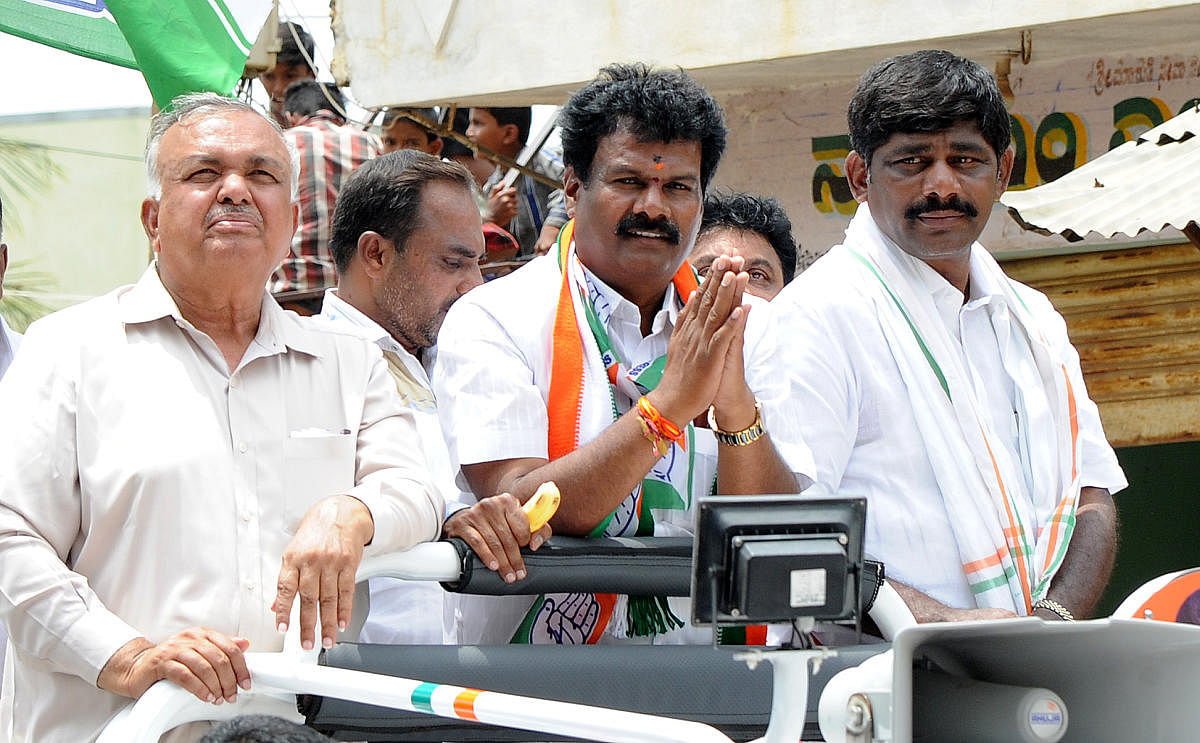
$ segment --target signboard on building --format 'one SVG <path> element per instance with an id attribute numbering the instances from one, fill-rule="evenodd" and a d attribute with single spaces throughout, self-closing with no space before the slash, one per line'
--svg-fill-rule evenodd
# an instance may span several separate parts
<path id="1" fill-rule="evenodd" d="M 1166 120 L 1200 100 L 1200 48 L 1183 49 L 1148 49 L 1143 53 L 1093 56 L 1050 65 L 1014 60 L 1009 79 L 1015 97 L 1010 107 L 1015 161 L 1009 189 L 1026 189 L 1051 181 Z M 849 83 L 793 89 L 758 90 L 724 98 L 730 135 L 728 152 L 716 179 L 717 186 L 774 195 L 785 204 L 805 259 L 811 261 L 839 240 L 856 206 L 844 177 L 844 160 L 849 148 L 845 112 L 855 84 Z M 1005 255 L 1062 249 L 1068 244 L 1060 237 L 1045 237 L 1023 231 L 998 204 L 980 241 L 995 253 Z"/>

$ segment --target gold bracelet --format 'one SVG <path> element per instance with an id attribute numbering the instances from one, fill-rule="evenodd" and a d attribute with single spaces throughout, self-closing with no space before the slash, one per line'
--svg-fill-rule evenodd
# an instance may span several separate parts
<path id="1" fill-rule="evenodd" d="M 761 438 L 765 433 L 761 413 L 761 403 L 756 400 L 755 405 L 756 416 L 752 425 L 740 431 L 733 432 L 720 430 L 716 422 L 715 407 L 710 405 L 708 412 L 708 421 L 710 429 L 720 444 L 731 446 L 745 446 Z"/>
<path id="2" fill-rule="evenodd" d="M 1043 609 L 1050 611 L 1064 621 L 1075 621 L 1073 614 L 1064 606 L 1060 603 L 1051 599 L 1044 598 L 1039 600 L 1032 605 L 1032 610 Z"/>

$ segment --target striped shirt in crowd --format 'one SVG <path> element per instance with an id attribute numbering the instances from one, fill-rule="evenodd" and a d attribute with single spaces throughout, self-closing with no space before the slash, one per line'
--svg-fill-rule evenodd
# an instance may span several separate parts
<path id="1" fill-rule="evenodd" d="M 300 152 L 299 192 L 300 214 L 299 225 L 292 242 L 291 252 L 270 280 L 269 290 L 274 294 L 293 291 L 322 290 L 336 286 L 336 271 L 329 244 L 336 196 L 344 182 L 356 167 L 380 153 L 380 144 L 376 136 L 351 125 L 338 125 L 335 115 L 323 110 L 305 119 L 300 125 L 287 129 L 285 135 Z"/>

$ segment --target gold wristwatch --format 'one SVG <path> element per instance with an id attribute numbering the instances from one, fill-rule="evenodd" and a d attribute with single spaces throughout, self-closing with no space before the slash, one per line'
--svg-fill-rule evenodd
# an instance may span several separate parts
<path id="1" fill-rule="evenodd" d="M 752 425 L 742 430 L 733 432 L 720 429 L 716 422 L 715 407 L 710 405 L 708 412 L 708 422 L 711 430 L 719 443 L 730 446 L 745 446 L 761 438 L 765 433 L 761 413 L 761 403 L 755 400 L 755 419 Z"/>

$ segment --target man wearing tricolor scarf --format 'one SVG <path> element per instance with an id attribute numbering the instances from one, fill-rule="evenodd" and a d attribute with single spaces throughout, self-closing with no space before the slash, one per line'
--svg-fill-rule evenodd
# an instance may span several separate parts
<path id="1" fill-rule="evenodd" d="M 685 260 L 698 230 L 704 194 L 725 146 L 725 129 L 720 107 L 683 71 L 652 71 L 641 65 L 612 65 L 570 99 L 561 112 L 566 194 L 576 200 L 576 219 L 565 226 L 554 250 L 512 274 L 467 293 L 449 312 L 440 335 L 433 379 L 451 455 L 461 467 L 460 484 L 481 499 L 508 492 L 524 502 L 544 480 L 558 483 L 563 501 L 552 523 L 555 533 L 588 536 L 678 535 L 691 533 L 693 503 L 706 493 L 797 493 L 813 467 L 783 398 L 787 391 L 765 303 L 743 304 L 748 277 L 742 256 L 722 255 L 715 259 L 703 287 Z M 450 639 L 460 642 L 587 643 L 709 641 L 708 632 L 683 627 L 689 611 L 686 601 L 650 596 L 579 594 L 500 599 L 464 596 L 456 608 Z"/>
<path id="2" fill-rule="evenodd" d="M 982 619 L 1033 614 L 1052 621 L 1088 616 L 1106 585 L 1115 554 L 1116 516 L 1110 493 L 1127 485 L 1084 386 L 1078 355 L 1068 340 L 1065 323 L 1043 294 L 1009 279 L 977 240 L 1013 166 L 1008 114 L 993 77 L 980 65 L 946 52 L 926 51 L 881 61 L 863 76 L 849 107 L 852 150 L 845 164 L 851 188 L 860 205 L 843 241 L 776 297 L 780 325 L 788 328 L 792 404 L 803 411 L 803 437 L 813 446 L 817 469 L 815 491 L 868 496 L 867 552 L 884 561 L 889 577 L 920 621 Z"/>

